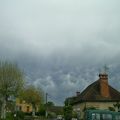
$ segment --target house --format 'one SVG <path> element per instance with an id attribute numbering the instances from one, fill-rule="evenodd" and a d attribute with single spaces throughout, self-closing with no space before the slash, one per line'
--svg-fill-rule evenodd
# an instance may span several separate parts
<path id="1" fill-rule="evenodd" d="M 32 112 L 32 105 L 25 102 L 25 101 L 18 98 L 16 98 L 16 110 L 19 111 L 25 112 L 28 113 Z"/>
<path id="2" fill-rule="evenodd" d="M 56 115 L 60 115 L 63 114 L 63 106 L 51 106 L 47 108 L 48 115 L 49 114 L 53 114 L 52 113 Z"/>
<path id="3" fill-rule="evenodd" d="M 32 104 L 28 103 L 24 100 L 22 100 L 18 98 L 16 98 L 16 111 L 21 111 L 27 113 L 32 113 L 33 111 L 33 109 Z M 39 104 L 37 107 L 36 105 L 36 110 L 34 111 L 38 112 L 39 108 Z"/>
<path id="4" fill-rule="evenodd" d="M 114 106 L 120 106 L 119 101 L 120 103 L 120 92 L 119 92 L 111 86 L 108 83 L 108 74 L 106 73 L 102 73 L 100 74 L 99 75 L 99 79 L 93 83 L 88 86 L 82 93 L 78 92 L 77 91 L 77 95 L 73 97 L 67 98 L 65 102 L 72 105 L 73 106 L 73 110 L 79 113 L 81 119 L 82 117 L 83 119 L 85 109 L 90 109 L 88 108 L 96 109 L 113 110 L 115 109 L 117 112 L 117 107 Z"/>

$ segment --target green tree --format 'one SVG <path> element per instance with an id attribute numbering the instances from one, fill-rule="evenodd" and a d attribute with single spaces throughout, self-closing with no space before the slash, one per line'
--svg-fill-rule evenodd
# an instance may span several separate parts
<path id="1" fill-rule="evenodd" d="M 113 107 L 109 107 L 107 108 L 111 111 L 115 111 L 115 108 Z"/>
<path id="2" fill-rule="evenodd" d="M 2 103 L 1 108 L 1 118 L 4 119 L 6 118 L 6 108 L 7 108 L 6 104 L 8 100 L 11 96 L 17 96 L 19 92 L 23 86 L 24 81 L 23 80 L 24 76 L 23 78 L 23 72 L 19 69 L 17 65 L 9 62 L 0 62 L 0 91 L 1 105 Z"/>
<path id="3" fill-rule="evenodd" d="M 39 108 L 39 112 L 41 116 L 45 116 L 46 110 L 45 104 L 40 104 Z"/>
<path id="4" fill-rule="evenodd" d="M 54 106 L 54 103 L 50 101 L 48 101 L 46 105 L 48 106 L 46 107 L 50 107 Z"/>
<path id="5" fill-rule="evenodd" d="M 118 112 L 120 109 L 120 103 L 119 102 L 115 102 L 117 103 L 112 105 L 116 108 L 117 108 Z"/>
<path id="6" fill-rule="evenodd" d="M 35 115 L 36 109 L 37 109 L 39 105 L 43 102 L 43 94 L 42 90 L 38 89 L 37 90 L 34 86 L 30 85 L 32 86 L 26 86 L 23 90 L 20 95 L 20 99 L 24 100 L 28 103 L 32 105 L 32 111 L 33 109 L 32 114 L 34 117 Z"/>
<path id="7" fill-rule="evenodd" d="M 78 113 L 75 111 L 72 112 L 72 117 L 75 118 L 79 117 L 78 116 Z"/>
<path id="8" fill-rule="evenodd" d="M 67 105 L 69 106 L 64 106 L 63 111 L 64 109 L 64 114 L 65 120 L 71 120 L 72 118 L 72 112 L 73 110 L 71 105 Z"/>

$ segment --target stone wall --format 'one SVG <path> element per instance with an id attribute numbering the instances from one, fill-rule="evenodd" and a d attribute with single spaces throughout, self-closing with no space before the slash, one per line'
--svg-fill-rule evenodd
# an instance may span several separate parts
<path id="1" fill-rule="evenodd" d="M 79 113 L 80 113 L 80 118 L 83 118 L 84 114 L 85 107 L 86 108 L 88 108 L 95 107 L 96 109 L 107 110 L 110 108 L 108 107 L 115 107 L 112 105 L 117 103 L 115 102 L 85 102 L 83 103 L 74 105 L 73 108 L 73 110 Z M 116 110 L 117 112 L 117 109 Z"/>

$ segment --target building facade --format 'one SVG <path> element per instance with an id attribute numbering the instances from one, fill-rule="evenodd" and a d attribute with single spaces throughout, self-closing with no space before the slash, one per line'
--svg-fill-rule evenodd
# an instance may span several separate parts
<path id="1" fill-rule="evenodd" d="M 32 112 L 32 105 L 27 103 L 23 100 L 20 100 L 18 97 L 16 100 L 16 107 L 17 111 L 20 111 L 28 113 Z"/>
<path id="2" fill-rule="evenodd" d="M 79 113 L 80 114 L 80 118 L 83 118 L 84 114 L 84 111 L 87 109 L 95 109 L 110 110 L 114 110 L 118 111 L 120 104 L 120 92 L 119 92 L 115 89 L 109 85 L 108 80 L 108 75 L 106 73 L 103 73 L 99 74 L 99 79 L 93 83 L 88 86 L 82 93 L 77 92 L 77 95 L 73 97 L 67 98 L 66 101 L 73 106 L 73 110 Z"/>

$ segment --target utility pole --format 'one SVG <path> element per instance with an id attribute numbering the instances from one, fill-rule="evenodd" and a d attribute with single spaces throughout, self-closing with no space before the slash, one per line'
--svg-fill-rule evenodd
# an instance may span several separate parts
<path id="1" fill-rule="evenodd" d="M 48 115 L 47 110 L 47 99 L 48 93 L 46 93 L 46 119 Z"/>

